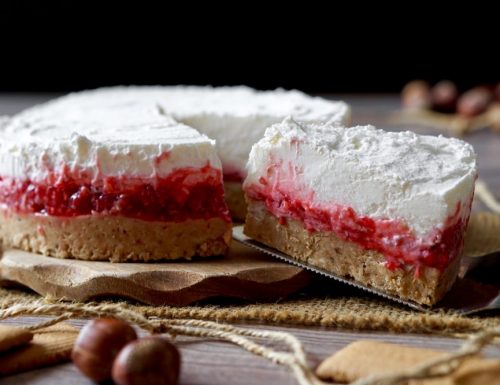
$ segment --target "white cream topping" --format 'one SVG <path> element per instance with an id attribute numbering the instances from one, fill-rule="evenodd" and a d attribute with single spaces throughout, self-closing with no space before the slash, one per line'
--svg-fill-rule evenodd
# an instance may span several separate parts
<path id="1" fill-rule="evenodd" d="M 463 216 L 469 215 L 467 206 L 473 192 L 476 175 L 476 157 L 472 146 L 461 140 L 439 136 L 423 136 L 410 132 L 386 132 L 371 126 L 344 128 L 329 124 L 320 125 L 299 123 L 290 118 L 268 128 L 263 139 L 252 147 L 248 164 L 248 175 L 243 187 L 259 182 L 261 176 L 266 177 L 267 166 L 278 163 L 284 170 L 280 183 L 306 187 L 295 192 L 300 199 L 312 199 L 309 193 L 313 191 L 313 204 L 323 208 L 333 204 L 351 207 L 360 215 L 383 219 L 402 219 L 417 235 L 422 236 L 443 225 L 447 217 L 454 213 L 458 204 L 464 205 Z"/>
<path id="2" fill-rule="evenodd" d="M 311 122 L 330 121 L 335 124 L 344 124 L 350 122 L 350 109 L 346 104 L 308 96 L 298 91 L 275 90 L 260 92 L 247 87 L 175 87 L 113 87 L 71 94 L 40 106 L 29 109 L 11 119 L 6 126 L 0 142 L 0 175 L 23 176 L 26 172 L 32 177 L 47 161 L 53 166 L 63 161 L 70 165 L 90 169 L 97 158 L 100 169 L 92 172 L 102 172 L 107 175 L 131 174 L 141 176 L 148 176 L 155 172 L 166 174 L 174 167 L 200 167 L 208 159 L 213 166 L 218 167 L 218 162 L 212 148 L 214 143 L 208 137 L 216 140 L 219 156 L 226 172 L 236 172 L 243 175 L 251 146 L 263 136 L 265 128 L 292 114 L 297 120 Z M 168 149 L 171 154 L 169 161 L 162 162 L 159 168 L 152 160 Z M 194 128 L 207 136 L 201 135 L 186 125 Z"/>
<path id="3" fill-rule="evenodd" d="M 273 124 L 278 123 L 288 116 L 292 116 L 299 121 L 316 122 L 330 122 L 341 125 L 350 124 L 351 114 L 349 106 L 343 102 L 327 100 L 322 98 L 309 96 L 296 90 L 288 91 L 281 89 L 270 91 L 258 91 L 244 86 L 216 88 L 208 87 L 175 87 L 170 89 L 163 105 L 166 111 L 172 114 L 174 118 L 194 128 L 216 140 L 218 150 L 224 168 L 226 172 L 236 171 L 244 177 L 249 153 L 253 144 L 263 137 L 266 128 Z"/>
<path id="4" fill-rule="evenodd" d="M 95 91 L 94 94 L 65 97 L 25 111 L 11 118 L 0 133 L 0 175 L 4 177 L 26 177 L 37 181 L 45 179 L 49 171 L 59 172 L 63 166 L 87 172 L 91 177 L 110 176 L 128 176 L 149 178 L 156 175 L 166 177 L 173 169 L 187 167 L 203 167 L 209 162 L 212 167 L 221 169 L 220 161 L 216 153 L 215 142 L 204 135 L 164 114 L 158 106 L 150 100 L 135 98 L 132 92 L 107 98 Z"/>

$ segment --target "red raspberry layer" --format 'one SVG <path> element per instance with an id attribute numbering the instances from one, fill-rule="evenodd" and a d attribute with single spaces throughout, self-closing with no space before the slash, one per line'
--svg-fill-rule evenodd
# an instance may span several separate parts
<path id="1" fill-rule="evenodd" d="M 224 200 L 221 171 L 208 165 L 202 168 L 185 168 L 177 169 L 165 177 L 157 176 L 151 179 L 131 177 L 107 177 L 97 180 L 92 180 L 83 172 L 71 171 L 66 166 L 60 174 L 51 172 L 45 180 L 41 182 L 8 178 L 0 178 L 0 203 L 6 208 L 17 212 L 66 217 L 94 214 L 116 215 L 154 221 L 180 222 L 190 219 L 206 219 L 218 217 L 230 222 L 230 216 Z"/>
<path id="2" fill-rule="evenodd" d="M 245 187 L 245 193 L 249 198 L 265 203 L 267 210 L 279 219 L 281 224 L 286 225 L 287 218 L 302 222 L 308 231 L 329 231 L 334 233 L 342 239 L 357 244 L 366 249 L 374 250 L 383 254 L 386 259 L 386 266 L 391 270 L 408 265 L 415 266 L 417 276 L 420 266 L 434 267 L 443 270 L 456 257 L 460 254 L 463 246 L 463 239 L 468 219 L 463 219 L 462 210 L 470 211 L 470 202 L 468 207 L 463 207 L 458 203 L 455 212 L 446 219 L 443 228 L 435 229 L 423 239 L 417 237 L 403 221 L 387 219 L 376 219 L 357 214 L 353 208 L 332 204 L 327 207 L 320 207 L 312 202 L 313 192 L 306 194 L 302 188 L 300 196 L 308 196 L 308 199 L 296 199 L 298 189 L 290 189 L 290 185 L 285 187 L 275 183 L 270 183 L 266 178 L 261 177 L 259 182 Z"/>
<path id="3" fill-rule="evenodd" d="M 224 181 L 227 182 L 235 182 L 242 183 L 244 179 L 243 173 L 239 171 L 226 171 L 226 169 L 224 169 L 223 176 Z"/>

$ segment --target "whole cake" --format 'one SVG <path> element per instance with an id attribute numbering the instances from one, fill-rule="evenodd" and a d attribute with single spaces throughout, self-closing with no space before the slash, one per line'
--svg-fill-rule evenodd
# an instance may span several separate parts
<path id="1" fill-rule="evenodd" d="M 346 104 L 308 96 L 300 92 L 280 90 L 261 92 L 245 87 L 176 87 L 115 87 L 75 93 L 29 109 L 13 117 L 0 119 L 0 234 L 6 247 L 16 247 L 59 257 L 115 261 L 189 258 L 195 255 L 205 256 L 225 253 L 230 240 L 231 220 L 227 205 L 231 208 L 233 217 L 243 219 L 246 208 L 240 183 L 246 174 L 245 167 L 252 144 L 262 137 L 266 127 L 290 114 L 303 121 L 329 121 L 339 124 L 350 120 L 350 110 Z"/>
<path id="2" fill-rule="evenodd" d="M 9 119 L 3 119 L 0 135 L 0 235 L 6 247 L 16 247 L 57 257 L 97 260 L 127 261 L 184 258 L 225 254 L 231 238 L 231 219 L 225 202 L 221 164 L 215 148 L 215 141 L 166 115 L 153 99 L 140 97 L 126 90 L 122 93 L 118 91 L 92 92 L 67 97 L 26 111 Z"/>
<path id="3" fill-rule="evenodd" d="M 457 276 L 464 235 L 469 217 L 476 176 L 476 158 L 472 147 L 463 141 L 441 137 L 422 136 L 409 132 L 390 133 L 368 126 L 344 128 L 329 124 L 315 124 L 299 123 L 290 118 L 267 129 L 264 138 L 253 146 L 248 165 L 248 175 L 243 186 L 248 205 L 248 211 L 244 231 L 249 236 L 290 255 L 299 260 L 406 299 L 429 305 L 436 303 L 452 285 Z"/>

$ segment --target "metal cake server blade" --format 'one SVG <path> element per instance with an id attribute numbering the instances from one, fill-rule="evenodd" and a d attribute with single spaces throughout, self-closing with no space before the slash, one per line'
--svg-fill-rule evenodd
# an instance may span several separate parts
<path id="1" fill-rule="evenodd" d="M 233 239 L 246 245 L 279 259 L 305 269 L 319 274 L 335 280 L 355 287 L 383 297 L 421 311 L 428 311 L 429 308 L 412 301 L 404 300 L 396 296 L 394 296 L 376 289 L 359 283 L 351 279 L 337 275 L 320 268 L 308 265 L 297 260 L 284 253 L 263 244 L 250 238 L 243 233 L 243 225 L 233 226 Z"/>
<path id="2" fill-rule="evenodd" d="M 323 269 L 300 262 L 288 255 L 254 240 L 243 233 L 243 225 L 233 226 L 233 239 L 239 242 L 279 259 L 310 271 L 349 285 L 404 305 L 416 310 L 426 312 L 438 310 L 450 310 L 462 314 L 471 314 L 486 310 L 500 309 L 500 294 L 498 288 L 465 278 L 459 278 L 445 298 L 433 307 L 425 306 L 409 300 L 405 300 L 372 287 L 364 285 L 351 279 L 334 274 Z"/>

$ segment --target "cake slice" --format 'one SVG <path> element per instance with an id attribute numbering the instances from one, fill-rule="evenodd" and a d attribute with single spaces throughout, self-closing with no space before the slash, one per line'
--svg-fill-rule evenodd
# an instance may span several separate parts
<path id="1" fill-rule="evenodd" d="M 218 255 L 226 253 L 231 237 L 231 221 L 225 201 L 221 165 L 213 140 L 166 115 L 154 99 L 138 97 L 132 93 L 113 94 L 94 92 L 60 99 L 28 110 L 3 122 L 0 132 L 0 235 L 6 247 L 14 247 L 62 258 L 121 261 L 145 261 Z"/>
<path id="2" fill-rule="evenodd" d="M 457 276 L 465 231 L 468 223 L 476 176 L 476 158 L 471 146 L 461 140 L 419 135 L 409 132 L 387 132 L 368 126 L 345 128 L 327 124 L 321 125 L 298 123 L 290 118 L 267 129 L 264 137 L 252 148 L 248 165 L 248 175 L 243 186 L 248 207 L 244 232 L 248 236 L 288 254 L 300 261 L 418 303 L 428 305 L 436 303 L 450 288 Z"/>

